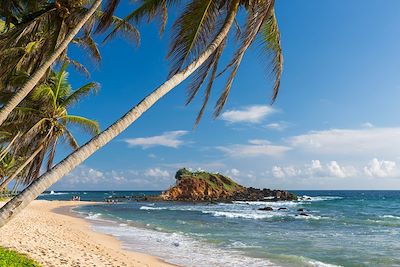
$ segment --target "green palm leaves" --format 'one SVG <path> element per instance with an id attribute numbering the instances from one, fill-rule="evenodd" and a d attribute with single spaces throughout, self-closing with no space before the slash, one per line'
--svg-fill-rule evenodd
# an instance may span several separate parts
<path id="1" fill-rule="evenodd" d="M 189 85 L 188 92 L 187 104 L 191 103 L 199 91 L 204 87 L 204 95 L 203 104 L 196 119 L 196 125 L 200 121 L 210 97 L 215 80 L 227 73 L 225 86 L 221 89 L 221 93 L 215 106 L 214 117 L 219 116 L 227 100 L 240 65 L 245 53 L 257 39 L 264 43 L 264 51 L 271 59 L 269 66 L 274 78 L 272 101 L 275 101 L 279 90 L 283 64 L 283 58 L 281 46 L 279 29 L 274 10 L 274 0 L 240 0 L 239 5 L 244 11 L 245 15 L 242 23 L 236 22 L 236 40 L 226 39 L 197 71 L 193 76 Z M 170 61 L 170 77 L 177 73 L 198 57 L 200 53 L 208 47 L 218 32 L 229 10 L 232 1 L 224 0 L 194 0 L 190 1 L 166 0 L 143 0 L 138 2 L 138 6 L 132 13 L 125 17 L 123 21 L 137 24 L 142 20 L 151 21 L 157 17 L 161 22 L 160 31 L 164 30 L 167 19 L 168 9 L 172 6 L 179 7 L 182 11 L 173 24 L 172 31 L 171 45 L 167 57 Z M 223 56 L 226 46 L 238 47 L 232 58 L 223 69 L 219 70 L 220 65 L 219 61 Z M 108 35 L 112 36 L 122 25 L 120 21 Z"/>
<path id="2" fill-rule="evenodd" d="M 35 88 L 31 94 L 11 113 L 9 119 L 5 122 L 1 128 L 7 129 L 13 132 L 18 132 L 17 139 L 12 142 L 10 139 L 13 134 L 0 134 L 3 138 L 5 144 L 9 144 L 13 143 L 10 150 L 14 155 L 21 158 L 25 158 L 37 150 L 36 155 L 31 161 L 22 172 L 18 181 L 25 184 L 29 184 L 39 175 L 41 167 L 47 156 L 46 165 L 47 169 L 51 169 L 54 159 L 57 146 L 60 142 L 66 143 L 74 150 L 80 146 L 71 132 L 71 127 L 76 127 L 93 136 L 99 133 L 100 129 L 97 122 L 81 116 L 68 114 L 68 109 L 85 97 L 98 91 L 99 85 L 93 82 L 84 85 L 78 89 L 73 91 L 68 81 L 68 74 L 66 71 L 69 62 L 65 62 L 58 72 L 51 71 L 46 81 Z"/>

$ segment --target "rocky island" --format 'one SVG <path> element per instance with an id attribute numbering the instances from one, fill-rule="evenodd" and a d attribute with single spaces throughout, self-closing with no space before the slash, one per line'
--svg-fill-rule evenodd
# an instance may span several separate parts
<path id="1" fill-rule="evenodd" d="M 175 176 L 176 180 L 176 184 L 166 191 L 161 194 L 160 199 L 168 201 L 278 201 L 297 200 L 297 196 L 287 191 L 264 189 L 258 189 L 251 187 L 244 187 L 228 177 L 218 173 L 212 173 L 201 171 L 193 172 L 184 168 L 179 170 L 178 170 Z"/>

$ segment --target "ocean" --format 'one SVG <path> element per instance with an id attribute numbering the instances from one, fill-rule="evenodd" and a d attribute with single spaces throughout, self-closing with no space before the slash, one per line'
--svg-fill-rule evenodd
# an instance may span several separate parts
<path id="1" fill-rule="evenodd" d="M 120 240 L 125 248 L 158 256 L 168 262 L 188 267 L 241 266 L 257 267 L 273 266 L 400 266 L 400 191 L 292 191 L 303 198 L 299 201 L 275 202 L 242 202 L 210 204 L 206 203 L 138 202 L 128 201 L 117 204 L 92 205 L 75 208 L 74 212 L 90 221 L 93 230 L 113 235 Z M 109 196 L 156 195 L 161 192 L 149 191 L 125 191 L 105 192 L 84 191 L 80 192 L 45 192 L 38 199 L 55 200 L 69 200 L 74 195 L 81 195 L 81 200 L 94 201 L 102 201 Z M 261 211 L 257 209 L 265 206 L 272 207 L 274 211 Z M 308 216 L 301 216 L 299 209 L 303 209 Z"/>

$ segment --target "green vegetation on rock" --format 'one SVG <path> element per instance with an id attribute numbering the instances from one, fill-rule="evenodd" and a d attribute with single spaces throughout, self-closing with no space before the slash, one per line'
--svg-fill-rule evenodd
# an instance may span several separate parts
<path id="1" fill-rule="evenodd" d="M 24 255 L 14 251 L 0 247 L 0 267 L 41 267 L 38 263 Z"/>
<path id="2" fill-rule="evenodd" d="M 219 173 L 212 173 L 204 171 L 191 171 L 183 167 L 182 169 L 178 170 L 175 176 L 176 180 L 176 184 L 166 191 L 162 193 L 160 197 L 162 200 L 175 201 L 259 201 L 275 201 L 296 200 L 297 198 L 294 194 L 283 190 L 259 189 L 251 187 L 245 187 L 237 183 L 230 178 Z"/>
<path id="3" fill-rule="evenodd" d="M 231 191 L 236 190 L 242 188 L 242 186 L 237 183 L 230 178 L 221 174 L 217 173 L 213 173 L 202 171 L 197 171 L 193 172 L 186 169 L 187 168 L 183 168 L 179 170 L 178 170 L 175 176 L 175 178 L 179 181 L 185 179 L 192 179 L 194 178 L 203 180 L 209 184 L 212 188 L 216 189 L 220 187 L 220 185 L 223 185 L 224 189 L 228 191 Z"/>

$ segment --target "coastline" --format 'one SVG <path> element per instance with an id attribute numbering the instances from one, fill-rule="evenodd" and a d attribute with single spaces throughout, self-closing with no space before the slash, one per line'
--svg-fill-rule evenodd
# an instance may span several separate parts
<path id="1" fill-rule="evenodd" d="M 156 257 L 142 253 L 125 250 L 121 245 L 121 242 L 111 235 L 96 232 L 91 229 L 89 222 L 82 218 L 78 217 L 72 213 L 71 209 L 77 206 L 88 205 L 92 205 L 97 202 L 48 201 L 42 200 L 35 200 L 22 212 L 0 230 L 0 246 L 13 249 L 29 256 L 44 266 L 132 266 L 139 267 L 143 266 L 152 267 L 173 267 L 174 265 L 167 263 Z"/>

